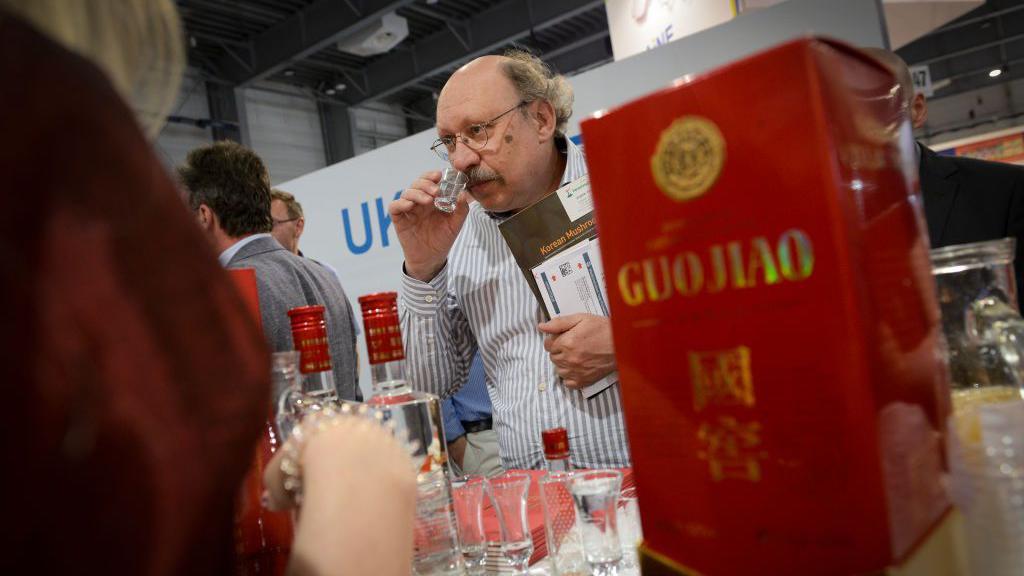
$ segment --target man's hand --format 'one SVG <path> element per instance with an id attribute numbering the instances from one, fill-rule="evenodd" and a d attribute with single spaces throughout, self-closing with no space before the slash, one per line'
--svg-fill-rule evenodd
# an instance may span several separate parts
<path id="1" fill-rule="evenodd" d="M 464 434 L 448 444 L 448 454 L 450 459 L 461 469 L 463 464 L 465 451 L 468 444 L 465 433 Z"/>
<path id="2" fill-rule="evenodd" d="M 468 197 L 465 191 L 460 193 L 454 213 L 448 214 L 437 209 L 433 202 L 439 190 L 441 171 L 431 171 L 423 174 L 401 193 L 400 197 L 389 204 L 388 210 L 405 257 L 405 267 L 407 275 L 422 281 L 430 281 L 441 269 L 445 263 L 449 252 L 468 214 Z"/>
<path id="3" fill-rule="evenodd" d="M 539 330 L 547 334 L 544 345 L 557 369 L 558 374 L 566 386 L 573 389 L 583 388 L 597 381 L 615 370 L 616 366 L 610 321 L 608 318 L 589 314 L 574 314 L 556 318 L 538 325 Z"/>

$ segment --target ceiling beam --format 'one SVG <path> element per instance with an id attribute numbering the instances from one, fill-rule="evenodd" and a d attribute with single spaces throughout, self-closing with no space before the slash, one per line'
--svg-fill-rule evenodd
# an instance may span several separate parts
<path id="1" fill-rule="evenodd" d="M 349 94 L 352 104 L 383 98 L 436 74 L 453 69 L 469 60 L 526 37 L 536 31 L 604 5 L 604 0 L 505 0 L 465 20 L 469 33 L 465 35 L 458 34 L 449 27 L 420 40 L 407 49 L 393 51 L 369 64 L 366 69 L 368 91 L 364 94 Z"/>
<path id="2" fill-rule="evenodd" d="M 234 56 L 227 54 L 216 63 L 224 72 L 224 77 L 239 85 L 246 85 L 266 78 L 287 67 L 291 62 L 302 59 L 335 43 L 339 40 L 364 28 L 367 24 L 400 7 L 410 4 L 415 0 L 317 0 L 307 7 L 252 39 L 248 51 Z"/>
<path id="3" fill-rule="evenodd" d="M 561 47 L 543 55 L 542 58 L 554 69 L 565 73 L 587 69 L 597 64 L 600 64 L 614 60 L 609 41 L 609 36 L 606 32 L 593 34 L 573 43 L 571 47 Z"/>

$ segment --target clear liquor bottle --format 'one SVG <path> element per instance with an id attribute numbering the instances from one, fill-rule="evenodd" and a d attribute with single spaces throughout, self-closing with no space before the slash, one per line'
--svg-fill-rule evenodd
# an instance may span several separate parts
<path id="1" fill-rule="evenodd" d="M 542 436 L 546 465 L 548 472 L 539 482 L 547 537 L 549 562 L 558 575 L 576 576 L 590 573 L 583 551 L 581 533 L 576 521 L 575 509 L 570 487 L 575 474 L 572 470 L 567 430 L 563 426 L 542 431 Z"/>
<path id="2" fill-rule="evenodd" d="M 397 305 L 397 292 L 384 292 L 361 296 L 358 300 L 361 306 L 368 357 L 371 369 L 372 393 L 367 403 L 373 405 L 389 405 L 412 401 L 415 397 L 405 376 L 405 357 Z"/>
<path id="3" fill-rule="evenodd" d="M 306 409 L 314 409 L 328 403 L 336 403 L 339 399 L 333 373 L 328 336 L 324 315 L 325 307 L 321 305 L 313 305 L 294 308 L 288 311 L 294 346 L 300 354 L 299 367 L 302 383 L 302 395 L 307 403 L 313 404 Z"/>
<path id="4" fill-rule="evenodd" d="M 419 574 L 454 575 L 464 573 L 462 554 L 460 549 L 452 500 L 439 399 L 434 395 L 412 390 L 405 374 L 405 357 L 398 312 L 396 291 L 361 296 L 358 300 L 361 308 L 373 389 L 367 404 L 373 406 L 382 419 L 395 424 L 395 433 L 406 439 L 414 448 L 419 470 L 417 478 L 417 508 L 414 529 L 413 572 Z"/>

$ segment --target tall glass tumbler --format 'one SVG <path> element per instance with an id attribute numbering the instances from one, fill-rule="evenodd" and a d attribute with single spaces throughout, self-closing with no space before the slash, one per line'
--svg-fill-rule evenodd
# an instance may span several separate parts
<path id="1" fill-rule="evenodd" d="M 447 475 L 443 469 L 419 474 L 417 481 L 417 507 L 414 528 L 414 546 L 413 573 L 419 576 L 455 576 L 463 573 L 462 558 Z"/>
<path id="2" fill-rule="evenodd" d="M 527 574 L 529 559 L 533 552 L 533 542 L 527 516 L 527 502 L 531 478 L 526 474 L 508 472 L 488 480 L 489 490 L 499 522 L 502 555 L 515 574 Z"/>
<path id="3" fill-rule="evenodd" d="M 539 483 L 544 514 L 548 557 L 554 576 L 582 576 L 590 573 L 583 551 L 580 535 L 576 522 L 575 509 L 570 487 L 574 472 L 552 472 L 541 479 Z"/>
<path id="4" fill-rule="evenodd" d="M 468 182 L 468 177 L 462 172 L 452 167 L 443 169 L 442 178 L 439 184 L 439 191 L 434 200 L 434 205 L 439 210 L 448 213 L 453 213 L 455 210 L 459 194 L 465 189 Z"/>
<path id="5" fill-rule="evenodd" d="M 570 485 L 582 538 L 584 554 L 594 576 L 617 576 L 622 558 L 622 548 L 618 532 L 617 517 L 617 509 L 623 474 L 614 470 L 599 470 L 588 472 L 577 472 Z"/>
<path id="6" fill-rule="evenodd" d="M 626 575 L 639 574 L 638 548 L 642 541 L 642 529 L 635 486 L 622 490 L 619 498 L 617 524 L 622 550 L 622 561 L 620 567 L 620 573 Z"/>
<path id="7" fill-rule="evenodd" d="M 480 476 L 465 476 L 455 479 L 452 483 L 453 500 L 463 558 L 468 576 L 482 576 L 485 572 L 487 542 L 483 520 L 483 504 L 486 492 L 486 480 Z"/>

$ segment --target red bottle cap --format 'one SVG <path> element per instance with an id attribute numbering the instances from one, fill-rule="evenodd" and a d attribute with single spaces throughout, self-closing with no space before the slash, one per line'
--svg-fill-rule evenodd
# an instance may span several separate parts
<path id="1" fill-rule="evenodd" d="M 287 312 L 290 319 L 294 346 L 300 353 L 300 372 L 304 374 L 331 370 L 331 360 L 329 348 L 329 343 L 324 316 L 325 308 L 320 305 L 293 308 Z"/>
<path id="2" fill-rule="evenodd" d="M 569 457 L 569 445 L 567 431 L 563 426 L 542 431 L 542 436 L 544 448 L 545 458 L 549 460 L 554 459 L 560 459 Z"/>
<path id="3" fill-rule="evenodd" d="M 362 310 L 363 322 L 370 364 L 378 364 L 405 358 L 397 306 L 397 292 L 383 292 L 361 296 L 358 300 Z"/>

